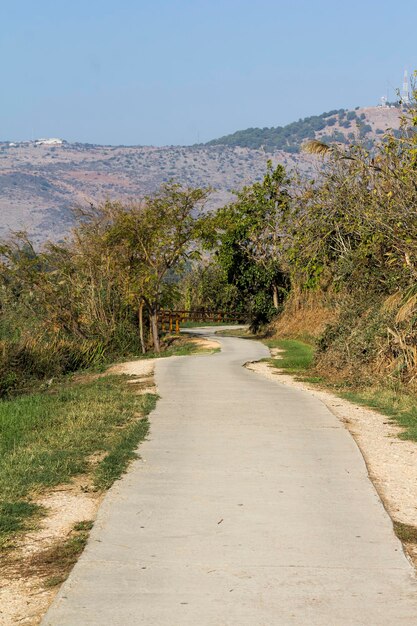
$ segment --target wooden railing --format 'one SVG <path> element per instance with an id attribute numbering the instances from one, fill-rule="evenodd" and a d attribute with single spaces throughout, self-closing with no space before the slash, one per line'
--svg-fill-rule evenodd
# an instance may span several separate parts
<path id="1" fill-rule="evenodd" d="M 158 314 L 158 321 L 161 332 L 179 332 L 181 325 L 187 322 L 200 322 L 225 323 L 229 322 L 234 323 L 243 321 L 241 316 L 236 313 L 225 312 L 221 311 L 215 311 L 208 309 L 180 310 L 173 310 L 161 309 Z"/>

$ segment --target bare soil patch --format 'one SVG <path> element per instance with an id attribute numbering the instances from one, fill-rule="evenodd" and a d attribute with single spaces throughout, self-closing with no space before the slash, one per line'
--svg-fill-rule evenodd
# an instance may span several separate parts
<path id="1" fill-rule="evenodd" d="M 39 527 L 16 540 L 14 549 L 3 553 L 0 562 L 0 626 L 9 626 L 21 624 L 32 626 L 39 624 L 43 615 L 59 589 L 59 583 L 64 580 L 72 563 L 65 568 L 58 559 L 45 563 L 44 556 L 53 548 L 64 545 L 71 535 L 75 525 L 95 518 L 102 496 L 92 490 L 87 476 L 80 476 L 69 485 L 63 485 L 43 494 L 35 501 L 45 509 L 47 515 L 39 522 Z"/>
<path id="2" fill-rule="evenodd" d="M 148 393 L 156 393 L 156 388 L 154 382 L 154 377 L 155 359 L 143 359 L 117 364 L 108 369 L 106 373 L 113 374 L 123 374 L 135 377 L 128 381 L 128 383 L 134 386 L 135 392 L 143 394 Z"/>
<path id="3" fill-rule="evenodd" d="M 209 350 L 218 349 L 220 346 L 219 342 L 212 339 L 210 339 L 202 337 L 197 337 L 192 339 L 195 344 L 201 348 L 205 350 Z"/>

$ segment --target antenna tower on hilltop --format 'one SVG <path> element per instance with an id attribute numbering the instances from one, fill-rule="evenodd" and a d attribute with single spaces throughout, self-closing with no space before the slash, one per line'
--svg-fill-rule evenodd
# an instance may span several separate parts
<path id="1" fill-rule="evenodd" d="M 408 73 L 406 69 L 404 72 L 403 86 L 402 89 L 401 97 L 403 104 L 409 104 L 410 102 L 410 91 L 409 86 Z"/>

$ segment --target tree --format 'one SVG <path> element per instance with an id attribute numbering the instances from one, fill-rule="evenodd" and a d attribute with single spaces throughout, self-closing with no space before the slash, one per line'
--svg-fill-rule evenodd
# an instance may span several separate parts
<path id="1" fill-rule="evenodd" d="M 199 256 L 198 243 L 206 219 L 203 209 L 209 191 L 201 189 L 184 189 L 174 184 L 169 184 L 139 204 L 125 205 L 119 202 L 107 202 L 78 212 L 79 222 L 70 239 L 62 244 L 46 243 L 41 251 L 36 251 L 22 232 L 0 246 L 0 263 L 2 288 L 1 301 L 19 302 L 19 310 L 26 310 L 42 335 L 57 339 L 94 342 L 117 352 L 132 349 L 132 312 L 136 311 L 139 320 L 139 335 L 142 351 L 146 351 L 145 321 L 149 321 L 155 351 L 159 352 L 158 313 L 160 306 L 171 306 L 178 296 L 177 277 L 186 261 Z"/>
<path id="2" fill-rule="evenodd" d="M 226 313 L 233 314 L 239 310 L 239 293 L 237 289 L 233 284 L 229 284 L 225 270 L 220 266 L 216 259 L 215 255 L 197 261 L 192 264 L 187 270 L 178 285 L 181 293 L 181 308 L 193 310 L 200 309 L 209 309 Z"/>
<path id="3" fill-rule="evenodd" d="M 210 191 L 206 189 L 183 189 L 178 184 L 169 183 L 162 187 L 161 191 L 153 196 L 148 197 L 139 205 L 125 207 L 119 204 L 107 204 L 106 213 L 110 219 L 105 237 L 107 245 L 111 247 L 127 284 L 129 299 L 136 299 L 138 303 L 140 335 L 143 352 L 145 348 L 143 334 L 143 308 L 149 317 L 154 348 L 156 352 L 160 351 L 158 324 L 158 312 L 160 307 L 172 301 L 176 287 L 175 282 L 169 279 L 173 272 L 179 273 L 185 261 L 194 258 L 199 255 L 197 244 L 206 219 L 203 208 Z"/>
<path id="4" fill-rule="evenodd" d="M 245 187 L 238 193 L 236 201 L 219 211 L 217 218 L 219 231 L 218 261 L 227 273 L 229 283 L 234 284 L 240 292 L 243 303 L 254 327 L 269 320 L 279 305 L 279 297 L 287 288 L 287 281 L 280 265 L 281 251 L 284 239 L 284 227 L 289 201 L 289 195 L 287 189 L 288 181 L 283 167 L 279 165 L 274 169 L 269 160 L 266 173 L 262 182 L 257 182 L 250 186 Z"/>

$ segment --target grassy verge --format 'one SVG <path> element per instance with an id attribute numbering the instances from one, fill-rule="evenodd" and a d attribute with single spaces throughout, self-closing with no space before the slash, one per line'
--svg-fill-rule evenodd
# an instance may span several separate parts
<path id="1" fill-rule="evenodd" d="M 161 353 L 156 353 L 149 351 L 145 355 L 126 351 L 121 352 L 119 358 L 113 354 L 107 355 L 104 349 L 100 349 L 96 346 L 84 346 L 84 353 L 80 347 L 79 351 L 83 353 L 83 358 L 74 356 L 67 344 L 60 345 L 61 350 L 67 349 L 66 359 L 60 354 L 60 360 L 68 360 L 65 365 L 59 365 L 57 356 L 54 351 L 57 347 L 51 346 L 50 351 L 46 349 L 33 352 L 20 353 L 10 357 L 14 364 L 10 365 L 1 358 L 2 352 L 4 357 L 5 344 L 0 340 L 0 399 L 13 397 L 23 394 L 30 394 L 39 391 L 47 390 L 51 380 L 55 382 L 65 380 L 69 376 L 92 373 L 104 372 L 112 363 L 137 359 L 149 359 L 189 355 L 207 351 L 194 339 L 184 333 L 180 335 L 166 334 L 161 335 Z M 55 368 L 50 364 L 57 362 Z M 87 348 L 91 348 L 92 354 L 89 353 Z M 208 350 L 212 352 L 216 350 Z"/>
<path id="2" fill-rule="evenodd" d="M 417 441 L 417 396 L 398 386 L 391 388 L 387 386 L 348 388 L 344 385 L 314 374 L 314 355 L 315 349 L 314 344 L 294 339 L 263 339 L 240 329 L 227 331 L 218 331 L 220 335 L 260 340 L 271 349 L 280 349 L 280 356 L 269 360 L 272 365 L 292 375 L 305 382 L 317 384 L 350 401 L 376 410 L 389 417 L 397 424 L 404 429 L 399 438 Z"/>
<path id="3" fill-rule="evenodd" d="M 298 374 L 306 371 L 311 367 L 314 356 L 314 347 L 311 345 L 297 340 L 287 339 L 283 339 L 281 340 L 264 340 L 264 343 L 270 348 L 274 348 L 282 351 L 281 358 L 272 359 L 273 365 L 287 371 L 289 374 Z"/>
<path id="4" fill-rule="evenodd" d="M 97 489 L 106 488 L 123 473 L 128 463 L 135 455 L 134 449 L 149 431 L 146 416 L 155 405 L 156 396 L 148 394 L 142 396 L 134 394 L 123 376 L 107 376 L 88 382 L 67 382 L 50 389 L 47 393 L 33 393 L 0 402 L 0 544 L 7 545 L 16 533 L 28 528 L 42 511 L 36 504 L 36 495 L 46 489 L 69 481 L 78 474 L 90 474 Z M 102 459 L 99 463 L 92 461 L 98 455 Z"/>
<path id="5" fill-rule="evenodd" d="M 403 390 L 377 387 L 379 388 L 369 388 L 345 391 L 340 391 L 338 395 L 354 403 L 372 408 L 389 417 L 405 430 L 398 436 L 402 439 L 408 439 L 413 441 L 417 441 L 417 397 Z"/>
<path id="6" fill-rule="evenodd" d="M 107 376 L 91 381 L 87 375 L 105 369 L 101 366 L 68 377 L 58 378 L 49 388 L 38 382 L 38 389 L 16 397 L 0 400 L 0 546 L 7 546 L 16 533 L 29 529 L 44 512 L 36 503 L 36 496 L 44 490 L 69 481 L 78 474 L 87 474 L 92 478 L 97 489 L 107 489 L 125 470 L 129 462 L 135 455 L 134 451 L 148 431 L 148 422 L 144 418 L 155 405 L 155 396 L 149 394 L 140 396 L 132 393 L 134 386 L 126 384 L 124 376 Z M 175 355 L 182 356 L 206 352 L 216 352 L 215 347 L 208 350 L 197 341 L 186 335 L 164 336 L 161 354 L 148 353 L 145 358 L 161 358 Z M 97 464 L 93 459 L 98 457 L 103 459 Z"/>

